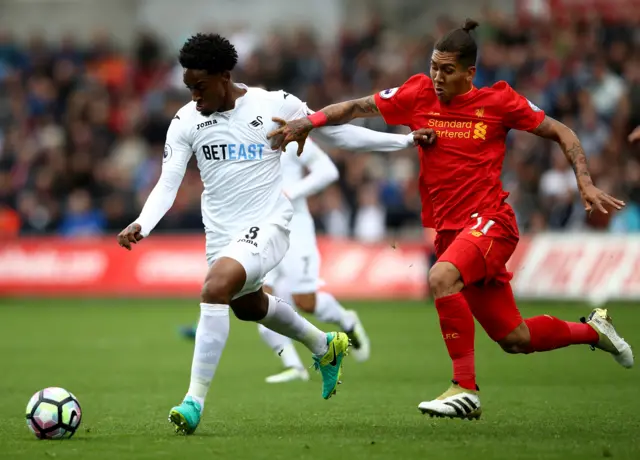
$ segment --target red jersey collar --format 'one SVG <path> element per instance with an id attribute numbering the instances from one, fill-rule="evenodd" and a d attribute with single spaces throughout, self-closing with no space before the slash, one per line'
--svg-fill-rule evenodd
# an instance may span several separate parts
<path id="1" fill-rule="evenodd" d="M 469 91 L 460 95 L 454 96 L 449 103 L 449 105 L 455 105 L 463 102 L 469 99 L 474 95 L 477 90 L 477 89 L 474 84 L 472 87 Z"/>

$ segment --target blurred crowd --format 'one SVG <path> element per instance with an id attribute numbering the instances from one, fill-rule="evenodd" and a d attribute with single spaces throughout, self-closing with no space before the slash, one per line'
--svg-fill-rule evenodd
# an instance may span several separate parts
<path id="1" fill-rule="evenodd" d="M 166 129 L 175 112 L 188 100 L 175 50 L 167 47 L 160 37 L 142 32 L 130 52 L 119 51 L 107 33 L 97 33 L 90 45 L 80 46 L 70 34 L 53 44 L 34 34 L 25 44 L 0 31 L 0 234 L 59 234 L 70 236 L 118 232 L 135 218 L 159 175 Z M 487 11 L 478 31 L 481 47 L 476 84 L 481 87 L 504 79 L 548 113 L 572 127 L 581 138 L 598 186 L 627 199 L 628 209 L 608 219 L 596 215 L 586 221 L 571 168 L 556 147 L 525 133 L 511 132 L 503 177 L 522 232 L 587 228 L 623 232 L 640 231 L 640 150 L 625 140 L 640 119 L 640 30 L 632 25 L 588 23 L 522 25 L 495 12 Z M 373 19 L 363 31 L 344 31 L 332 46 L 322 45 L 305 29 L 288 35 L 255 36 L 250 29 L 222 30 L 237 47 L 241 59 L 234 75 L 235 81 L 293 92 L 315 109 L 336 101 L 358 97 L 401 84 L 409 75 L 428 71 L 433 41 L 459 23 L 440 17 L 436 29 L 421 37 L 408 37 L 385 28 L 381 20 Z M 390 155 L 329 151 L 341 171 L 340 181 L 309 201 L 319 232 L 369 241 L 420 233 L 420 205 L 417 190 L 417 157 L 413 150 Z M 172 210 L 160 224 L 158 230 L 201 231 L 200 198 L 201 184 L 195 163 L 191 164 Z M 379 119 L 366 119 L 367 128 L 394 131 Z"/>

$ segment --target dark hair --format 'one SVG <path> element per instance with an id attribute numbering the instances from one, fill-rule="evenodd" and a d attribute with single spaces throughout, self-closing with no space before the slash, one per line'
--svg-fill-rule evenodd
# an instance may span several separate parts
<path id="1" fill-rule="evenodd" d="M 211 74 L 217 74 L 227 71 L 233 70 L 238 60 L 238 56 L 234 46 L 225 38 L 217 34 L 207 34 L 199 33 L 190 37 L 183 45 L 179 53 L 179 61 L 181 66 L 186 69 L 200 70 L 204 70 Z"/>
<path id="2" fill-rule="evenodd" d="M 466 19 L 464 25 L 460 28 L 455 29 L 449 32 L 436 42 L 435 49 L 438 51 L 456 53 L 458 56 L 458 61 L 466 67 L 475 65 L 477 57 L 477 45 L 470 32 L 479 26 L 478 22 L 471 19 Z"/>

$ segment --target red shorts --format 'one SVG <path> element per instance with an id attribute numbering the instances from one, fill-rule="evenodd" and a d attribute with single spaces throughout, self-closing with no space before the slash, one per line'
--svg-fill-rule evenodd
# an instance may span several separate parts
<path id="1" fill-rule="evenodd" d="M 449 262 L 458 269 L 465 286 L 462 292 L 474 316 L 492 339 L 498 341 L 504 338 L 523 322 L 515 301 L 509 282 L 513 275 L 506 269 L 506 264 L 516 248 L 519 238 L 513 210 L 509 209 L 504 212 L 473 216 L 466 227 L 460 231 L 443 231 L 438 233 L 435 240 L 436 254 L 439 262 Z"/>
<path id="2" fill-rule="evenodd" d="M 476 284 L 505 284 L 511 280 L 512 274 L 506 270 L 506 264 L 515 250 L 519 239 L 514 212 L 509 208 L 499 213 L 492 213 L 485 215 L 473 215 L 464 229 L 457 231 L 442 231 L 437 233 L 435 240 L 435 246 L 438 262 L 448 262 L 454 265 L 460 273 L 465 286 Z"/>

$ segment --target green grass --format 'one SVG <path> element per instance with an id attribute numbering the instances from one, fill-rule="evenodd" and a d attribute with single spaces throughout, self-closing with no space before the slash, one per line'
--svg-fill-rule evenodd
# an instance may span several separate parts
<path id="1" fill-rule="evenodd" d="M 482 421 L 442 420 L 421 416 L 416 407 L 420 401 L 438 396 L 448 385 L 450 367 L 433 307 L 417 303 L 393 303 L 355 304 L 373 339 L 373 358 L 363 365 L 346 360 L 344 383 L 331 401 L 321 400 L 321 380 L 316 373 L 310 382 L 268 386 L 262 379 L 280 366 L 258 337 L 255 325 L 232 320 L 230 339 L 208 399 L 202 424 L 194 437 L 175 436 L 167 420 L 168 410 L 181 400 L 188 386 L 192 344 L 177 337 L 176 326 L 195 319 L 199 310 L 195 302 L 164 300 L 85 300 L 79 301 L 0 299 L 0 354 L 2 361 L 0 401 L 3 417 L 0 426 L 0 459 L 202 459 L 430 459 L 558 459 L 640 459 L 640 378 L 637 370 L 624 370 L 602 351 L 592 352 L 585 346 L 528 356 L 508 356 L 478 331 L 477 362 L 484 412 Z M 33 393 L 46 386 L 62 386 L 75 393 L 83 407 L 83 420 L 78 434 L 70 441 L 38 441 L 27 429 L 24 419 L 25 404 Z M 623 334 L 633 343 L 640 344 L 640 307 L 614 306 L 611 312 Z M 526 316 L 550 313 L 570 320 L 589 312 L 585 306 L 531 305 L 522 309 Z"/>

